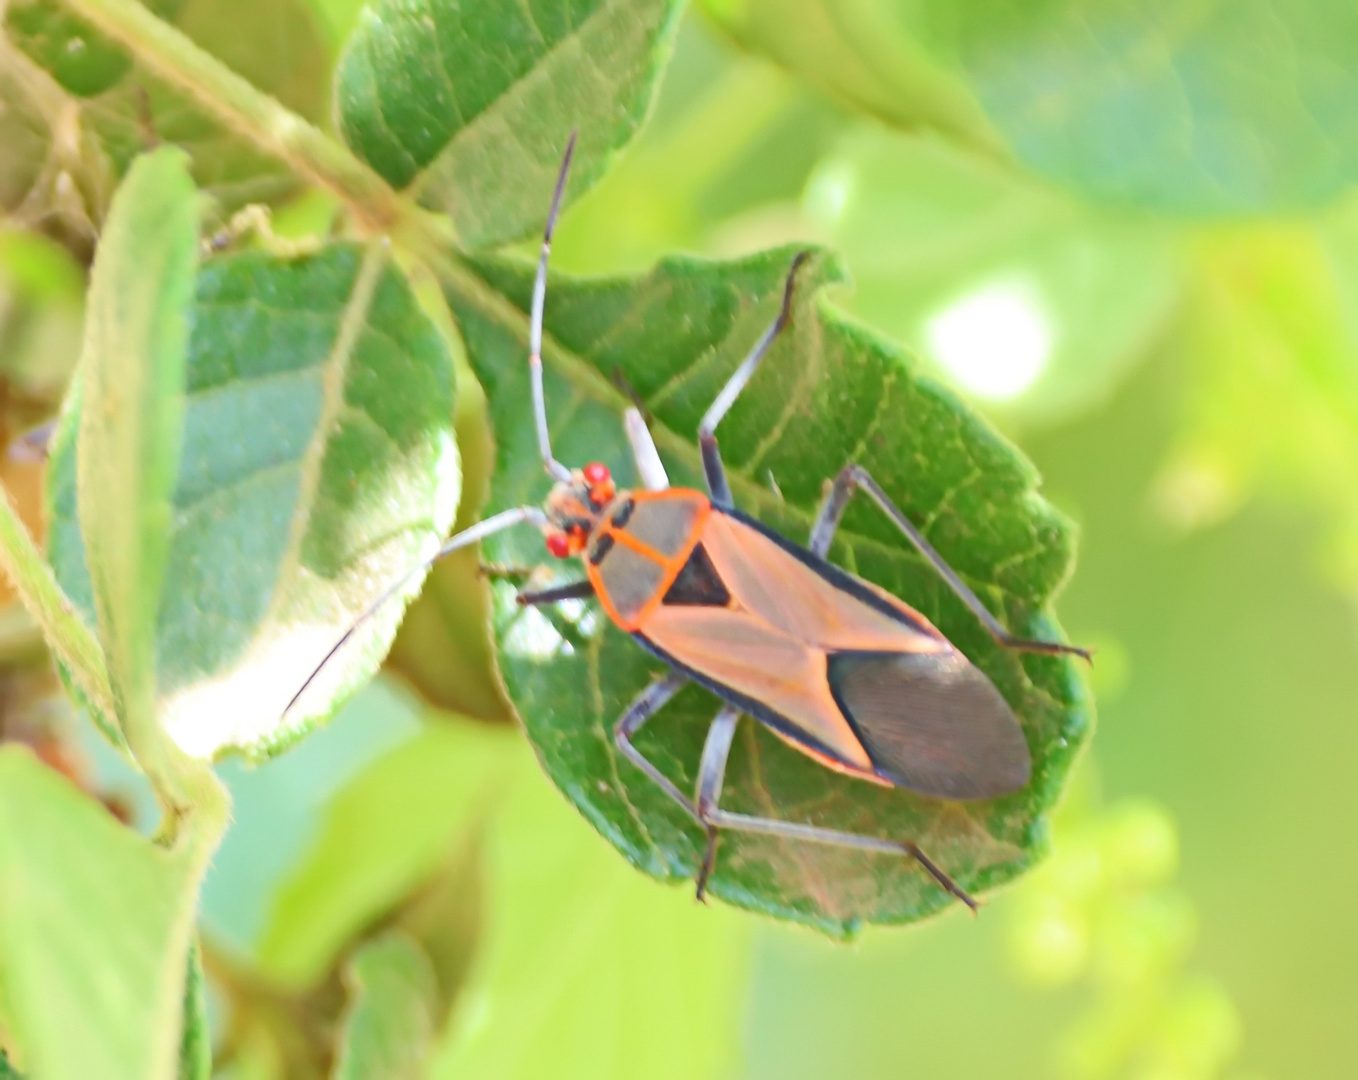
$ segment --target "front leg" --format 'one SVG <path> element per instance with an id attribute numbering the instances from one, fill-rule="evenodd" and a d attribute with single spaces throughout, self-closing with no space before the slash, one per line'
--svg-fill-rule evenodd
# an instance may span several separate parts
<path id="1" fill-rule="evenodd" d="M 841 469 L 814 523 L 808 543 L 808 550 L 822 558 L 826 556 L 850 498 L 859 489 L 865 491 L 982 623 L 999 645 L 1009 649 L 1047 654 L 1075 654 L 1089 662 L 1091 655 L 1087 649 L 1062 643 L 1021 639 L 1011 635 L 890 498 L 866 470 L 854 463 Z"/>

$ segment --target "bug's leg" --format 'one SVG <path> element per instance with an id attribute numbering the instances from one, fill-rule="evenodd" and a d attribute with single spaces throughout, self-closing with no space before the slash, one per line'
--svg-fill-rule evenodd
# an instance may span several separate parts
<path id="1" fill-rule="evenodd" d="M 515 597 L 517 604 L 521 606 L 537 606 L 551 604 L 562 600 L 587 599 L 595 595 L 594 585 L 588 579 L 584 579 L 545 589 L 520 592 Z"/>
<path id="2" fill-rule="evenodd" d="M 544 528 L 549 522 L 540 507 L 528 506 L 503 511 L 458 533 L 445 542 L 432 556 L 413 567 L 369 605 L 355 620 L 325 655 L 290 700 L 282 713 L 286 715 L 329 662 L 365 623 L 389 600 L 394 596 L 416 575 L 423 572 L 446 555 L 475 543 L 489 536 L 520 524 L 530 523 Z"/>
<path id="3" fill-rule="evenodd" d="M 800 252 L 793 260 L 784 285 L 781 307 L 778 314 L 734 372 L 702 418 L 698 431 L 699 445 L 710 497 L 719 506 L 730 507 L 734 505 L 715 434 L 715 429 L 753 376 L 772 343 L 790 320 L 792 299 L 797 271 L 809 256 L 810 252 Z"/>
<path id="4" fill-rule="evenodd" d="M 570 470 L 555 459 L 551 450 L 545 404 L 541 353 L 547 270 L 552 236 L 559 213 L 567 177 L 576 142 L 576 133 L 572 132 L 564 153 L 545 226 L 532 297 L 530 331 L 530 368 L 534 414 L 541 457 L 549 474 L 556 480 L 569 483 L 572 478 Z"/>
<path id="5" fill-rule="evenodd" d="M 644 487 L 649 490 L 666 490 L 669 486 L 668 476 L 639 408 L 631 407 L 624 412 L 624 426 L 639 476 Z"/>
<path id="6" fill-rule="evenodd" d="M 975 914 L 979 906 L 978 902 L 962 889 L 912 841 L 895 841 L 801 824 L 713 809 L 708 814 L 709 823 L 719 829 L 769 834 L 801 841 L 891 854 L 906 855 L 914 859 L 946 891 L 961 901 Z"/>
<path id="7" fill-rule="evenodd" d="M 740 712 L 732 706 L 725 706 L 716 716 L 707 734 L 700 762 L 696 793 L 698 817 L 703 821 L 707 833 L 705 851 L 696 879 L 696 898 L 704 901 L 707 882 L 714 867 L 719 833 L 719 829 L 709 822 L 710 815 L 717 810 L 732 742 L 737 728 Z"/>
<path id="8" fill-rule="evenodd" d="M 908 518 L 894 503 L 866 470 L 854 463 L 841 469 L 815 521 L 808 544 L 808 550 L 821 557 L 825 556 L 847 505 L 855 490 L 862 489 L 893 522 L 927 560 L 953 591 L 977 617 L 1000 645 L 1016 650 L 1048 654 L 1074 654 L 1089 662 L 1091 655 L 1088 649 L 1062 643 L 1021 639 L 1010 634 Z"/>
<path id="9" fill-rule="evenodd" d="M 631 739 L 652 716 L 672 698 L 688 681 L 686 676 L 672 671 L 654 681 L 637 697 L 614 726 L 614 741 L 619 751 L 693 818 L 701 824 L 695 804 L 684 794 L 632 744 Z"/>

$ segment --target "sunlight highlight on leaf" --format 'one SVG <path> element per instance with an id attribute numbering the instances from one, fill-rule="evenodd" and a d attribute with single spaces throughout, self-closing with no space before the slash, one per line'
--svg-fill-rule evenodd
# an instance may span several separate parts
<path id="1" fill-rule="evenodd" d="M 533 661 L 544 661 L 573 655 L 574 650 L 543 614 L 534 608 L 527 608 L 508 627 L 501 642 L 501 647 L 505 654 L 516 658 Z"/>
<path id="2" fill-rule="evenodd" d="M 1057 335 L 1053 322 L 1034 286 L 1028 281 L 1014 279 L 991 282 L 957 299 L 926 321 L 924 335 L 929 355 L 965 388 L 988 401 L 1008 401 L 1018 398 L 1040 378 L 1050 360 Z"/>

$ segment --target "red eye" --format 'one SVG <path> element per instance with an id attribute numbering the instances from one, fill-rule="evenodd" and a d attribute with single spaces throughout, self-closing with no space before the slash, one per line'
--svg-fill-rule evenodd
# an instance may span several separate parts
<path id="1" fill-rule="evenodd" d="M 547 535 L 545 540 L 547 549 L 551 555 L 557 558 L 567 558 L 571 553 L 571 546 L 569 537 L 563 532 L 554 532 Z"/>
<path id="2" fill-rule="evenodd" d="M 582 471 L 583 477 L 591 486 L 605 484 L 610 480 L 611 476 L 609 469 L 603 464 L 599 462 L 594 462 L 585 466 Z"/>

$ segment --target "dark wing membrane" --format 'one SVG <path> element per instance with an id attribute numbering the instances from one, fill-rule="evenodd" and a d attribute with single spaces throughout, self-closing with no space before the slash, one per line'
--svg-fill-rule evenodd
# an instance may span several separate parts
<path id="1" fill-rule="evenodd" d="M 867 652 L 845 651 L 829 655 L 827 672 L 832 695 L 859 736 L 880 776 L 923 794 L 953 799 L 982 799 L 1009 793 L 1027 784 L 1031 769 L 1030 752 L 1015 716 L 988 678 L 958 653 Z"/>

